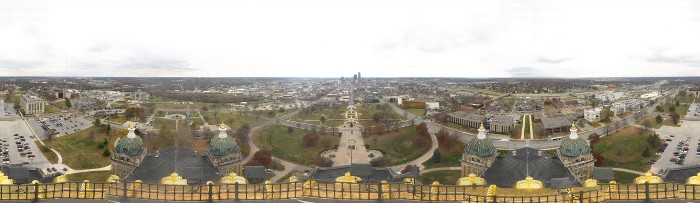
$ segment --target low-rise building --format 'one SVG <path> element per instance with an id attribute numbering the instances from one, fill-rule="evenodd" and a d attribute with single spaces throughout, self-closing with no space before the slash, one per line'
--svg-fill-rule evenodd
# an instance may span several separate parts
<path id="1" fill-rule="evenodd" d="M 25 114 L 39 114 L 44 113 L 45 102 L 46 101 L 38 96 L 30 94 L 25 94 L 20 96 L 20 105 Z"/>
<path id="2" fill-rule="evenodd" d="M 439 102 L 425 102 L 425 106 L 426 110 L 436 110 L 440 108 Z"/>
<path id="3" fill-rule="evenodd" d="M 585 119 L 590 122 L 596 122 L 600 121 L 602 108 L 598 107 L 596 108 L 588 109 L 584 110 L 584 119 Z"/>
<path id="4" fill-rule="evenodd" d="M 555 133 L 564 132 L 569 132 L 569 130 L 571 126 L 571 121 L 565 117 L 557 117 L 553 118 L 542 118 L 541 121 L 542 131 L 543 131 L 545 135 L 550 135 Z"/>
<path id="5" fill-rule="evenodd" d="M 149 94 L 146 92 L 144 92 L 139 89 L 135 92 L 132 92 L 130 96 L 131 99 L 134 100 L 145 101 L 149 100 Z"/>
<path id="6" fill-rule="evenodd" d="M 459 111 L 448 114 L 451 117 L 449 118 L 450 122 L 470 128 L 472 128 L 477 129 L 480 125 L 482 123 L 486 120 L 486 116 L 472 113 L 467 113 Z"/>
<path id="7" fill-rule="evenodd" d="M 493 133 L 504 134 L 509 134 L 512 130 L 514 126 L 514 121 L 513 117 L 504 115 L 500 115 L 502 116 L 495 116 L 489 120 L 489 132 Z"/>

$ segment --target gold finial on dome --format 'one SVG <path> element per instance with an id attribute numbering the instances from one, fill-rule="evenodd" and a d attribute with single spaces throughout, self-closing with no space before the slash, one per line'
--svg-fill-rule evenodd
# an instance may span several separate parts
<path id="1" fill-rule="evenodd" d="M 135 126 L 134 122 L 130 122 L 129 127 L 129 129 L 135 129 Z"/>
<path id="2" fill-rule="evenodd" d="M 643 184 L 648 182 L 649 183 L 662 183 L 663 181 L 664 180 L 660 177 L 659 176 L 655 176 L 651 173 L 648 173 L 647 171 L 647 173 L 634 179 L 635 184 Z"/>
<path id="3" fill-rule="evenodd" d="M 485 129 L 483 125 L 483 121 L 482 123 L 481 121 L 479 129 L 477 130 L 481 131 L 485 131 Z"/>
<path id="4" fill-rule="evenodd" d="M 575 122 L 572 122 L 572 127 L 571 125 L 570 131 L 577 131 L 576 124 L 575 126 Z"/>
<path id="5" fill-rule="evenodd" d="M 544 187 L 544 185 L 541 181 L 535 180 L 530 176 L 527 176 L 526 179 L 518 181 L 517 181 L 514 187 L 518 189 L 540 189 Z"/>
<path id="6" fill-rule="evenodd" d="M 220 131 L 221 130 L 225 130 L 226 128 L 223 121 L 222 121 L 220 125 L 219 126 Z"/>
<path id="7" fill-rule="evenodd" d="M 59 176 L 58 176 L 53 179 L 53 183 L 61 183 L 68 182 L 68 180 L 66 176 L 67 175 L 61 175 Z"/>

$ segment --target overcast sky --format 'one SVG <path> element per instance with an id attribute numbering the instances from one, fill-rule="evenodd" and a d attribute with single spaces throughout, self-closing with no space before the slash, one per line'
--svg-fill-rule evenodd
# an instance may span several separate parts
<path id="1" fill-rule="evenodd" d="M 74 1 L 0 0 L 0 76 L 139 76 L 320 77 L 352 77 L 352 73 L 361 72 L 364 77 L 569 77 L 700 76 L 700 1 L 616 1 L 612 0 L 590 1 L 533 1 L 525 0 L 503 1 L 490 0 L 476 1 L 339 1 L 327 0 L 305 1 L 210 1 L 102 0 Z"/>

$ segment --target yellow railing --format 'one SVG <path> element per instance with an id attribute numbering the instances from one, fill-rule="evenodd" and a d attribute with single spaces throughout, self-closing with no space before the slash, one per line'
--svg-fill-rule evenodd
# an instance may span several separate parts
<path id="1" fill-rule="evenodd" d="M 493 186 L 465 186 L 432 184 L 428 185 L 417 185 L 402 183 L 343 183 L 307 181 L 303 183 L 297 182 L 270 184 L 216 184 L 210 183 L 203 185 L 169 185 L 134 182 L 124 182 L 116 181 L 111 183 L 97 182 L 70 182 L 42 184 L 38 183 L 21 185 L 0 185 L 0 200 L 30 200 L 64 198 L 77 198 L 100 199 L 108 197 L 114 197 L 128 199 L 141 199 L 177 201 L 238 200 L 260 200 L 302 198 L 302 197 L 351 200 L 375 200 L 388 199 L 426 201 L 500 202 L 602 202 L 606 200 L 631 200 L 678 199 L 691 200 L 700 199 L 700 185 L 667 183 L 649 184 L 602 184 L 595 187 L 585 188 L 580 187 L 560 190 L 548 188 L 540 189 L 533 189 L 497 188 Z"/>

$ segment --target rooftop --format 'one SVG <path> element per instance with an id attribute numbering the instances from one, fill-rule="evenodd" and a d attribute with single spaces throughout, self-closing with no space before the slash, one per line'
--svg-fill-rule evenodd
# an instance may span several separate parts
<path id="1" fill-rule="evenodd" d="M 142 162 L 140 166 L 136 168 L 133 172 L 127 179 L 128 181 L 141 180 L 146 183 L 157 183 L 162 178 L 169 175 L 173 172 L 177 172 L 182 177 L 192 183 L 196 183 L 198 182 L 202 184 L 208 181 L 212 181 L 217 182 L 221 177 L 217 169 L 213 167 L 213 166 L 206 156 L 198 156 L 192 149 L 178 146 L 171 146 L 159 150 L 159 156 L 157 159 L 154 155 L 147 156 Z"/>
<path id="2" fill-rule="evenodd" d="M 511 188 L 517 181 L 525 179 L 528 175 L 532 177 L 536 180 L 542 181 L 546 187 L 552 187 L 552 179 L 557 178 L 567 178 L 577 184 L 574 178 L 570 175 L 569 171 L 565 168 L 559 159 L 550 157 L 547 153 L 543 153 L 543 156 L 538 156 L 538 150 L 531 148 L 523 148 L 516 150 L 516 156 L 509 154 L 501 158 L 497 158 L 490 168 L 486 170 L 484 177 L 487 181 L 488 184 L 495 184 L 499 187 Z M 553 183 L 557 183 L 566 184 L 562 179 L 558 179 Z"/>

